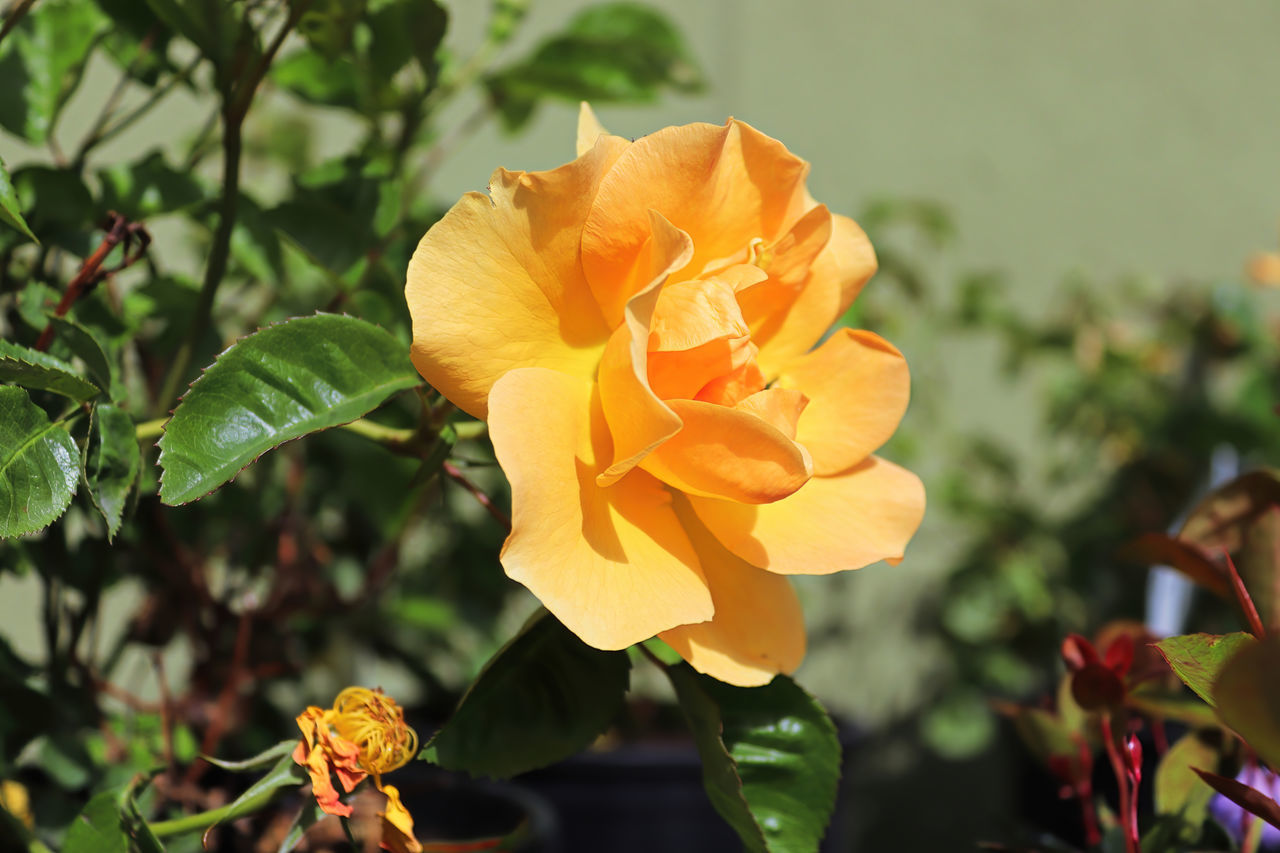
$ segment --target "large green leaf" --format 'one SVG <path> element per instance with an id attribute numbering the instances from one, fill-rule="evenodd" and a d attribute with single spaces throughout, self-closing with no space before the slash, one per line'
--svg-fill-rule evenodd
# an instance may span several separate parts
<path id="1" fill-rule="evenodd" d="M 45 0 L 33 9 L 0 48 L 0 81 L 0 125 L 34 144 L 43 144 L 48 137 L 59 113 L 80 81 L 94 43 L 109 26 L 108 20 L 94 4 L 78 0 Z"/>
<path id="2" fill-rule="evenodd" d="M 1154 644 L 1180 679 L 1198 695 L 1211 705 L 1215 704 L 1212 687 L 1226 662 L 1242 647 L 1255 641 L 1251 634 L 1240 632 L 1223 635 L 1213 635 L 1202 633 L 1169 637 Z"/>
<path id="3" fill-rule="evenodd" d="M 220 67 L 225 65 L 235 53 L 241 24 L 236 14 L 236 4 L 203 0 L 145 0 L 153 13 L 169 28 L 187 38 L 198 47 L 203 55 Z M 257 45 L 246 44 L 241 46 L 253 52 L 246 59 L 251 60 L 257 56 Z"/>
<path id="4" fill-rule="evenodd" d="M 66 316 L 50 315 L 47 319 L 55 330 L 54 347 L 60 351 L 83 360 L 90 376 L 102 388 L 110 391 L 113 377 L 112 365 L 105 349 L 94 334 L 82 324 Z"/>
<path id="5" fill-rule="evenodd" d="M 11 538 L 41 529 L 59 517 L 69 505 L 79 479 L 80 455 L 75 443 L 61 424 L 51 422 L 43 410 L 32 403 L 25 390 L 11 386 L 0 386 L 0 538 Z"/>
<path id="6" fill-rule="evenodd" d="M 69 363 L 48 354 L 4 340 L 0 340 L 0 382 L 13 383 L 32 389 L 48 390 L 69 397 L 78 402 L 87 400 L 99 394 L 100 390 L 92 383 L 81 377 Z"/>
<path id="7" fill-rule="evenodd" d="M 184 504 L 206 495 L 229 480 L 264 453 L 289 440 L 351 421 L 373 410 L 395 394 L 422 383 L 404 345 L 386 331 L 350 316 L 320 314 L 289 320 L 254 333 L 226 349 L 185 394 L 160 438 L 161 500 L 170 505 Z"/>
<path id="8" fill-rule="evenodd" d="M 539 611 L 520 632 L 496 654 L 464 696 L 454 714 L 423 750 L 422 757 L 447 768 L 503 778 L 560 761 L 585 747 L 612 722 L 622 705 L 629 682 L 630 661 L 625 651 L 603 651 L 586 645 L 546 611 Z"/>
<path id="9" fill-rule="evenodd" d="M 21 213 L 21 208 L 8 171 L 2 158 L 0 158 L 0 220 L 25 235 L 32 240 L 38 242 L 33 232 L 31 231 Z"/>
<path id="10" fill-rule="evenodd" d="M 434 80 L 437 70 L 436 53 L 445 34 L 448 18 L 446 10 L 435 0 L 395 0 L 371 12 L 368 21 L 372 38 L 368 56 L 374 80 L 390 80 L 411 59 L 416 59 L 426 75 Z"/>
<path id="11" fill-rule="evenodd" d="M 508 130 L 517 130 L 527 122 L 540 99 L 548 96 L 574 101 L 586 100 L 596 103 L 653 101 L 663 86 L 687 93 L 701 89 L 702 79 L 677 30 L 664 16 L 647 6 L 626 2 L 600 5 L 586 10 L 573 19 L 564 33 L 544 42 L 531 57 L 492 75 L 485 82 Z"/>
<path id="12" fill-rule="evenodd" d="M 86 457 L 85 475 L 91 499 L 106 521 L 109 540 L 113 538 L 120 526 L 125 504 L 136 480 L 140 464 L 140 455 L 135 426 L 131 417 L 124 410 L 112 405 L 105 404 L 95 407 L 94 424 Z"/>
<path id="13" fill-rule="evenodd" d="M 1244 645 L 1223 667 L 1211 690 L 1218 712 L 1223 721 L 1238 733 L 1261 758 L 1273 768 L 1280 767 L 1280 636 L 1270 635 L 1263 641 Z"/>
<path id="14" fill-rule="evenodd" d="M 817 850 L 833 810 L 840 773 L 841 750 L 834 725 L 818 703 L 790 679 L 780 675 L 765 687 L 735 688 L 695 672 L 686 664 L 667 669 L 684 712 L 689 720 L 703 765 L 703 783 L 714 807 L 739 834 L 748 853 L 803 853 Z"/>

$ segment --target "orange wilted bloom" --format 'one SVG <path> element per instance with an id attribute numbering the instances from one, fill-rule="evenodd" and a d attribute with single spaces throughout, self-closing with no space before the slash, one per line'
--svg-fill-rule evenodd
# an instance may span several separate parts
<path id="1" fill-rule="evenodd" d="M 326 813 L 347 817 L 353 813 L 352 806 L 342 802 L 331 777 L 336 774 L 343 790 L 349 793 L 368 776 L 373 776 L 376 787 L 389 797 L 384 826 L 384 848 L 388 843 L 387 824 L 392 825 L 397 832 L 393 841 L 399 845 L 387 849 L 415 851 L 421 849 L 413 838 L 411 817 L 401 804 L 395 787 L 381 785 L 381 776 L 404 765 L 417 754 L 418 736 L 405 722 L 403 710 L 395 701 L 378 690 L 350 686 L 338 694 L 331 709 L 310 706 L 296 719 L 303 736 L 293 754 L 294 762 L 307 768 L 318 804 Z"/>
<path id="2" fill-rule="evenodd" d="M 408 269 L 406 295 L 413 322 L 413 360 L 427 381 L 461 409 L 487 422 L 497 457 L 512 486 L 513 526 L 500 558 L 508 575 L 528 587 L 557 618 L 591 646 L 616 650 L 658 635 L 697 669 L 735 685 L 759 685 L 798 666 L 806 649 L 802 613 L 787 575 L 830 573 L 901 558 L 924 513 L 924 490 L 917 476 L 872 454 L 893 434 L 908 404 L 909 374 L 902 353 L 873 333 L 842 328 L 820 343 L 877 268 L 873 249 L 859 225 L 816 202 L 805 187 L 809 165 L 776 141 L 740 121 L 670 127 L 633 141 L 606 133 L 584 103 L 575 160 L 554 170 L 530 173 L 496 170 L 486 194 L 468 193 L 422 238 Z"/>

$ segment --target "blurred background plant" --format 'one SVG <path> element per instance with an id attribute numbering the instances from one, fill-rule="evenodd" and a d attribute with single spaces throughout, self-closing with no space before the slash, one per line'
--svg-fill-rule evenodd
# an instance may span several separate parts
<path id="1" fill-rule="evenodd" d="M 384 684 L 423 721 L 441 720 L 483 664 L 534 607 L 496 568 L 503 531 L 462 482 L 478 486 L 501 507 L 507 496 L 486 442 L 460 424 L 430 436 L 452 451 L 457 476 L 422 476 L 420 460 L 387 452 L 387 436 L 410 439 L 424 401 L 406 392 L 380 410 L 376 436 L 336 428 L 279 448 L 198 504 L 162 507 L 153 444 L 180 392 L 223 347 L 267 324 L 323 309 L 371 321 L 407 343 L 402 274 L 415 242 L 452 200 L 453 183 L 478 188 L 485 174 L 454 177 L 448 166 L 475 146 L 487 160 L 495 132 L 537 135 L 540 106 L 588 99 L 597 105 L 650 103 L 663 96 L 686 113 L 705 76 L 669 19 L 640 4 L 583 5 L 556 30 L 514 0 L 446 7 L 429 0 L 198 1 L 18 0 L 7 7 L 0 42 L 0 156 L 13 167 L 0 184 L 0 360 L 0 436 L 58 430 L 83 463 L 80 484 L 56 481 L 32 503 L 4 505 L 0 573 L 5 622 L 0 642 L 0 802 L 48 843 L 71 846 L 63 831 L 94 793 L 119 790 L 162 767 L 142 807 L 201 809 L 226 803 L 240 782 L 197 759 L 198 754 L 249 755 L 289 735 L 297 710 L 353 681 Z M 1277 459 L 1277 299 L 1265 260 L 1251 265 L 1253 280 L 1086 275 L 1057 279 L 1049 304 L 1033 306 L 1004 263 L 970 272 L 965 211 L 908 192 L 850 208 L 878 246 L 882 269 L 845 321 L 883 334 L 907 352 L 915 376 L 912 410 L 887 455 L 930 475 L 929 548 L 882 578 L 865 571 L 812 591 L 814 678 L 866 730 L 852 768 L 857 849 L 950 849 L 977 837 L 1014 836 L 1025 785 L 1004 709 L 1058 688 L 1063 637 L 1146 615 L 1146 555 L 1122 553 L 1139 535 L 1172 529 L 1210 484 L 1213 452 L 1227 445 L 1245 469 Z M 1001 364 L 1011 417 L 1034 425 L 1031 454 L 992 430 L 974 430 L 951 389 L 986 363 Z M 710 76 L 734 111 L 775 67 L 726 62 L 720 55 Z M 1221 632 L 1232 627 L 1231 607 L 1199 594 L 1186 624 Z M 889 585 L 918 591 L 895 633 L 880 595 Z M 552 161 L 504 157 L 512 166 L 546 166 L 567 159 L 571 139 L 560 128 Z M 735 38 L 745 24 L 734 6 L 704 12 Z M 122 152 L 118 142 L 163 118 L 162 133 Z M 882 706 L 867 707 L 914 679 L 923 685 Z M 849 612 L 860 598 L 882 613 L 880 622 Z M 954 819 L 917 821 L 922 801 Z M 925 651 L 917 659 L 898 647 L 901 633 Z M 457 21 L 474 25 L 474 45 L 456 37 Z"/>

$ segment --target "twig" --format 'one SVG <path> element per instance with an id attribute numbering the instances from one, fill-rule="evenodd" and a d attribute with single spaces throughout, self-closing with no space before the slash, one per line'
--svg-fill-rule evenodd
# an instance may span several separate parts
<path id="1" fill-rule="evenodd" d="M 35 0 L 17 0 L 10 7 L 9 11 L 2 25 L 0 25 L 0 43 L 11 32 L 28 12 L 34 4 Z"/>
<path id="2" fill-rule="evenodd" d="M 89 287 L 97 283 L 104 277 L 125 268 L 138 260 L 150 242 L 150 237 L 140 223 L 131 223 L 121 215 L 111 212 L 108 219 L 107 233 L 98 247 L 83 263 L 78 273 L 69 283 L 54 313 L 58 317 L 64 316 Z M 115 246 L 123 243 L 127 246 L 125 256 L 117 267 L 103 271 L 102 265 Z M 52 341 L 55 331 L 54 323 L 50 322 L 41 333 L 34 348 L 41 351 L 45 350 Z M 137 251 L 130 254 L 127 247 L 136 239 L 139 243 Z"/>
<path id="3" fill-rule="evenodd" d="M 446 460 L 443 464 L 443 469 L 448 477 L 467 489 L 488 512 L 494 518 L 510 533 L 512 525 L 510 518 L 498 508 L 486 494 L 474 484 L 456 467 Z"/>
<path id="4" fill-rule="evenodd" d="M 158 683 L 161 700 L 161 708 L 160 712 L 161 720 L 164 758 L 168 773 L 171 778 L 176 778 L 176 767 L 173 738 L 173 727 L 174 719 L 172 697 L 168 685 L 162 653 L 158 650 L 153 653 L 152 660 Z"/>

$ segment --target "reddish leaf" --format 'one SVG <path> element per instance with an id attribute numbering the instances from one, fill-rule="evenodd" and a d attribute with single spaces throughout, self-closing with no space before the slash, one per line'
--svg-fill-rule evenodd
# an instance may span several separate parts
<path id="1" fill-rule="evenodd" d="M 1280 637 L 1273 636 L 1264 641 L 1246 644 L 1224 665 L 1212 689 L 1218 712 L 1223 721 L 1240 735 L 1263 760 L 1273 767 L 1280 767 Z"/>
<path id="2" fill-rule="evenodd" d="M 1104 665 L 1118 676 L 1122 677 L 1126 675 L 1131 667 L 1134 659 L 1135 646 L 1133 638 L 1130 634 L 1121 634 L 1106 647 Z"/>
<path id="3" fill-rule="evenodd" d="M 1113 671 L 1101 663 L 1089 663 L 1072 675 L 1072 694 L 1078 704 L 1087 711 L 1098 711 L 1117 708 L 1124 704 L 1126 693 L 1125 686 L 1121 678 Z"/>
<path id="4" fill-rule="evenodd" d="M 1192 769 L 1209 785 L 1225 797 L 1249 812 L 1280 829 L 1280 803 L 1251 787 L 1232 779 L 1193 767 Z"/>
<path id="5" fill-rule="evenodd" d="M 1196 583 L 1224 598 L 1232 598 L 1232 593 L 1223 567 L 1216 562 L 1210 552 L 1196 543 L 1161 533 L 1148 533 L 1137 538 L 1122 550 L 1121 557 L 1148 565 L 1168 565 L 1179 571 Z"/>
<path id="6" fill-rule="evenodd" d="M 1091 643 L 1081 635 L 1073 633 L 1064 638 L 1061 648 L 1061 654 L 1069 669 L 1076 671 L 1080 670 L 1088 665 L 1101 663 L 1099 656 Z"/>
<path id="7" fill-rule="evenodd" d="M 1155 645 L 1179 678 L 1198 695 L 1211 705 L 1216 705 L 1213 686 L 1223 668 L 1242 646 L 1256 642 L 1248 633 L 1238 632 L 1224 635 L 1213 635 L 1202 633 L 1171 637 L 1162 640 Z"/>

